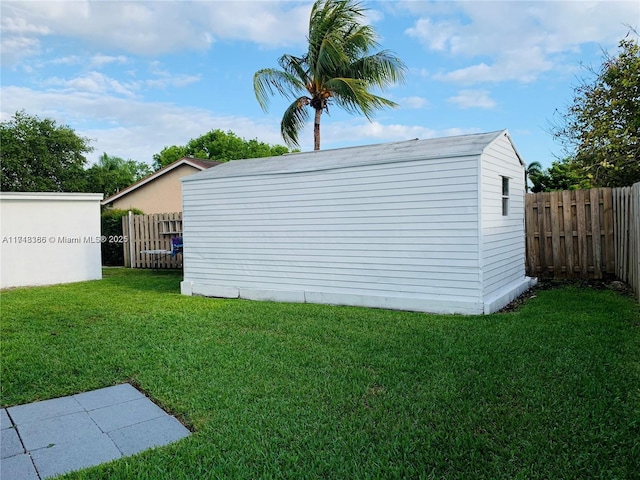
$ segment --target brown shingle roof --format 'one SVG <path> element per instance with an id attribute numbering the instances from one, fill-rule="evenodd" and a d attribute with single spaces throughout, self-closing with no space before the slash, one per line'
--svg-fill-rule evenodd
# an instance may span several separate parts
<path id="1" fill-rule="evenodd" d="M 204 159 L 189 157 L 185 157 L 179 160 L 186 160 L 190 161 L 190 162 L 201 166 L 205 169 L 211 168 L 211 167 L 222 164 L 223 162 L 216 161 L 212 160 Z"/>

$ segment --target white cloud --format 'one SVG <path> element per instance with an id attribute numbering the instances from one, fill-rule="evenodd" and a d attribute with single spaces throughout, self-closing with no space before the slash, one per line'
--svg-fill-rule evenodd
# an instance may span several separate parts
<path id="1" fill-rule="evenodd" d="M 99 46 L 103 49 L 120 49 L 129 53 L 149 56 L 188 50 L 207 50 L 216 39 L 234 39 L 254 42 L 267 47 L 304 43 L 311 3 L 301 4 L 284 1 L 259 2 L 251 1 L 232 2 L 228 1 L 98 1 L 79 0 L 74 1 L 55 0 L 45 2 L 3 1 L 0 6 L 1 10 L 3 35 L 3 65 L 14 64 L 23 58 L 38 54 L 41 36 L 52 35 L 74 38 Z"/>
<path id="2" fill-rule="evenodd" d="M 73 92 L 84 93 L 82 92 L 98 94 L 114 93 L 130 97 L 134 95 L 135 91 L 139 89 L 139 84 L 135 82 L 121 82 L 96 71 L 92 71 L 82 75 L 68 80 L 55 77 L 50 78 L 43 82 L 45 86 L 54 87 L 60 87 L 64 90 Z"/>
<path id="3" fill-rule="evenodd" d="M 485 90 L 461 90 L 456 96 L 450 97 L 447 101 L 454 104 L 463 109 L 472 108 L 479 108 L 490 109 L 496 107 L 496 102 L 490 98 L 489 92 Z"/>
<path id="4" fill-rule="evenodd" d="M 422 139 L 432 138 L 450 134 L 446 131 L 441 131 L 418 125 L 408 125 L 393 123 L 386 123 L 378 121 L 367 122 L 357 118 L 349 121 L 333 122 L 326 122 L 321 126 L 322 148 L 334 148 L 367 144 L 409 140 L 417 138 Z M 307 127 L 302 138 L 312 138 L 312 129 Z M 313 144 L 309 143 L 310 147 L 304 149 L 311 149 Z"/>
<path id="5" fill-rule="evenodd" d="M 429 106 L 429 101 L 425 98 L 417 96 L 412 96 L 410 97 L 405 97 L 398 100 L 399 105 L 403 108 L 417 109 L 421 109 Z"/>
<path id="6" fill-rule="evenodd" d="M 297 44 L 301 44 L 305 42 L 308 29 L 309 15 L 311 8 L 311 3 L 300 5 L 284 1 L 254 2 L 239 1 L 237 2 L 208 2 L 206 13 L 206 24 L 214 38 L 248 40 L 269 47 Z"/>
<path id="7" fill-rule="evenodd" d="M 4 35 L 3 33 L 0 43 L 1 56 L 0 60 L 3 65 L 15 65 L 21 58 L 38 54 L 40 51 L 40 41 L 36 38 L 22 37 L 18 36 Z"/>
<path id="8" fill-rule="evenodd" d="M 436 131 L 427 127 L 407 125 L 397 124 L 385 124 L 375 121 L 374 122 L 362 123 L 353 129 L 355 134 L 362 138 L 369 138 L 381 141 L 406 140 L 414 138 L 432 138 L 438 135 Z"/>
<path id="9" fill-rule="evenodd" d="M 65 56 L 52 59 L 48 63 L 56 65 L 77 65 L 82 62 L 82 58 L 78 55 L 68 55 L 70 56 Z"/>
<path id="10" fill-rule="evenodd" d="M 51 77 L 39 83 L 51 91 L 56 89 L 67 94 L 76 93 L 113 94 L 131 97 L 139 93 L 145 93 L 143 87 L 154 89 L 165 89 L 171 87 L 184 87 L 200 81 L 202 75 L 174 74 L 164 71 L 154 70 L 155 78 L 127 81 L 121 81 L 97 71 L 90 71 L 68 79 L 57 77 Z"/>
<path id="11" fill-rule="evenodd" d="M 426 78 L 430 76 L 430 72 L 425 68 L 420 68 L 410 67 L 408 72 L 412 75 L 418 76 L 419 77 Z"/>
<path id="12" fill-rule="evenodd" d="M 90 65 L 94 67 L 101 67 L 105 65 L 114 63 L 119 64 L 124 64 L 128 62 L 127 57 L 122 55 L 114 56 L 98 54 L 93 56 L 90 61 Z"/>
<path id="13" fill-rule="evenodd" d="M 168 87 L 184 87 L 191 84 L 201 81 L 201 75 L 194 75 L 178 74 L 174 75 L 163 76 L 157 79 L 149 79 L 144 82 L 147 87 L 164 89 Z"/>
<path id="14" fill-rule="evenodd" d="M 426 44 L 430 50 L 439 51 L 446 51 L 453 50 L 453 44 L 457 42 L 458 37 L 455 32 L 460 31 L 460 25 L 453 22 L 446 21 L 435 23 L 429 18 L 421 18 L 416 21 L 415 26 L 410 28 L 405 31 L 407 35 L 418 38 L 422 42 Z"/>
<path id="15" fill-rule="evenodd" d="M 168 87 L 183 87 L 197 82 L 201 80 L 202 76 L 201 74 L 194 75 L 182 74 L 175 74 L 164 68 L 162 62 L 155 60 L 149 63 L 149 72 L 158 78 L 148 79 L 144 81 L 145 85 L 152 88 L 157 88 L 164 89 Z"/>
<path id="16" fill-rule="evenodd" d="M 87 157 L 94 163 L 103 152 L 152 164 L 153 155 L 167 146 L 182 145 L 214 128 L 229 130 L 246 139 L 255 139 L 273 144 L 283 144 L 279 129 L 279 118 L 268 116 L 259 120 L 237 115 L 221 115 L 202 108 L 186 107 L 164 102 L 145 102 L 134 97 L 126 98 L 100 92 L 101 85 L 98 76 L 92 76 L 97 86 L 88 81 L 85 91 L 38 91 L 28 88 L 11 86 L 2 89 L 0 120 L 8 120 L 17 110 L 24 109 L 30 114 L 53 119 L 74 129 L 78 134 L 89 138 L 94 149 Z M 466 133 L 474 133 L 479 130 L 453 128 L 438 130 L 418 125 L 408 125 L 377 121 L 369 122 L 357 117 L 335 122 L 327 116 L 322 123 L 322 149 L 337 148 L 345 146 L 429 138 Z M 312 125 L 308 124 L 300 134 L 301 150 L 308 151 L 313 149 Z"/>
<path id="17" fill-rule="evenodd" d="M 28 22 L 25 18 L 8 16 L 8 17 L 3 16 L 1 22 L 3 35 L 12 34 L 32 34 L 45 35 L 51 32 L 47 26 L 41 25 L 36 25 Z"/>
<path id="18" fill-rule="evenodd" d="M 104 152 L 113 155 L 151 163 L 153 154 L 158 153 L 166 146 L 183 145 L 191 139 L 200 136 L 213 128 L 232 131 L 242 137 L 249 139 L 257 138 L 268 143 L 282 143 L 279 131 L 279 123 L 267 118 L 263 122 L 240 116 L 218 115 L 205 109 L 178 106 L 170 103 L 141 101 L 134 98 L 125 98 L 88 91 L 80 92 L 52 91 L 45 92 L 19 87 L 7 87 L 1 91 L 1 121 L 7 120 L 17 111 L 23 109 L 33 115 L 50 118 L 72 127 L 78 134 L 92 139 L 91 145 L 96 149 L 87 157 L 94 162 Z"/>
<path id="19" fill-rule="evenodd" d="M 505 49 L 495 63 L 489 65 L 484 62 L 460 69 L 434 75 L 434 79 L 469 85 L 484 82 L 491 82 L 496 83 L 515 80 L 525 83 L 535 81 L 540 74 L 550 71 L 558 67 L 537 47 L 533 46 L 527 49 L 523 48 L 519 50 Z"/>
<path id="20" fill-rule="evenodd" d="M 515 80 L 523 82 L 533 81 L 543 73 L 563 68 L 564 54 L 577 51 L 585 44 L 600 44 L 605 48 L 614 46 L 627 30 L 624 22 L 637 22 L 640 18 L 640 2 L 629 1 L 581 2 L 557 1 L 537 2 L 513 1 L 509 2 L 449 2 L 436 10 L 431 7 L 423 7 L 428 13 L 417 20 L 412 27 L 405 30 L 405 34 L 416 39 L 430 50 L 461 59 L 472 59 L 481 57 L 483 61 L 449 72 L 441 72 L 434 77 L 438 79 L 466 84 Z M 410 5 L 409 9 L 416 10 L 417 5 Z"/>

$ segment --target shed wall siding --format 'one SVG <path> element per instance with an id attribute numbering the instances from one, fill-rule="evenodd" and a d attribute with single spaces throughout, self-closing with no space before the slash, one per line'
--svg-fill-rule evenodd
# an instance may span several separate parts
<path id="1" fill-rule="evenodd" d="M 183 184 L 184 272 L 185 284 L 193 285 L 193 293 L 221 292 L 220 296 L 235 296 L 242 289 L 249 298 L 269 298 L 269 292 L 290 292 L 291 301 L 316 301 L 351 304 L 357 296 L 363 305 L 431 311 L 481 313 L 483 304 L 480 292 L 477 187 L 477 156 L 371 165 L 312 172 L 192 180 Z"/>
<path id="2" fill-rule="evenodd" d="M 525 279 L 524 192 L 524 170 L 508 138 L 502 135 L 487 148 L 481 158 L 482 255 L 483 294 L 485 299 L 494 296 L 504 289 L 517 284 Z M 502 215 L 502 176 L 509 177 L 509 211 L 507 216 Z"/>

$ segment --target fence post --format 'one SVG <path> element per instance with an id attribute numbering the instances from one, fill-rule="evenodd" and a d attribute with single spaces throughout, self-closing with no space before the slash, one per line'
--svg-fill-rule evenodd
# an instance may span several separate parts
<path id="1" fill-rule="evenodd" d="M 631 235 L 630 244 L 632 252 L 630 252 L 630 258 L 631 266 L 630 271 L 634 272 L 630 283 L 635 292 L 637 300 L 640 301 L 640 182 L 633 185 L 631 195 L 631 214 L 629 220 Z"/>
<path id="2" fill-rule="evenodd" d="M 135 257 L 134 246 L 133 231 L 134 233 L 133 224 L 133 213 L 130 209 L 128 213 L 129 236 L 128 241 L 129 239 L 129 252 L 130 264 L 130 268 L 134 268 L 134 259 Z"/>

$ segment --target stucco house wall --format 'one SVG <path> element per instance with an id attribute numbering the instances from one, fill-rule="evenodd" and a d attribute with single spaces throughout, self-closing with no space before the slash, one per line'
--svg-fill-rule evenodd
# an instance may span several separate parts
<path id="1" fill-rule="evenodd" d="M 134 184 L 103 200 L 102 205 L 112 208 L 125 210 L 138 209 L 147 214 L 169 213 L 182 212 L 182 189 L 181 178 L 194 174 L 220 164 L 222 162 L 185 157 L 166 166 Z"/>
<path id="2" fill-rule="evenodd" d="M 100 202 L 103 198 L 103 194 L 0 192 L 0 288 L 65 283 L 98 279 L 102 278 L 101 261 L 101 247 Z"/>
<path id="3" fill-rule="evenodd" d="M 182 185 L 180 179 L 184 177 L 201 171 L 189 165 L 182 165 L 157 178 L 152 182 L 145 184 L 132 191 L 127 195 L 117 199 L 111 203 L 112 208 L 127 210 L 134 208 L 141 210 L 146 214 L 178 212 L 182 212 Z"/>

